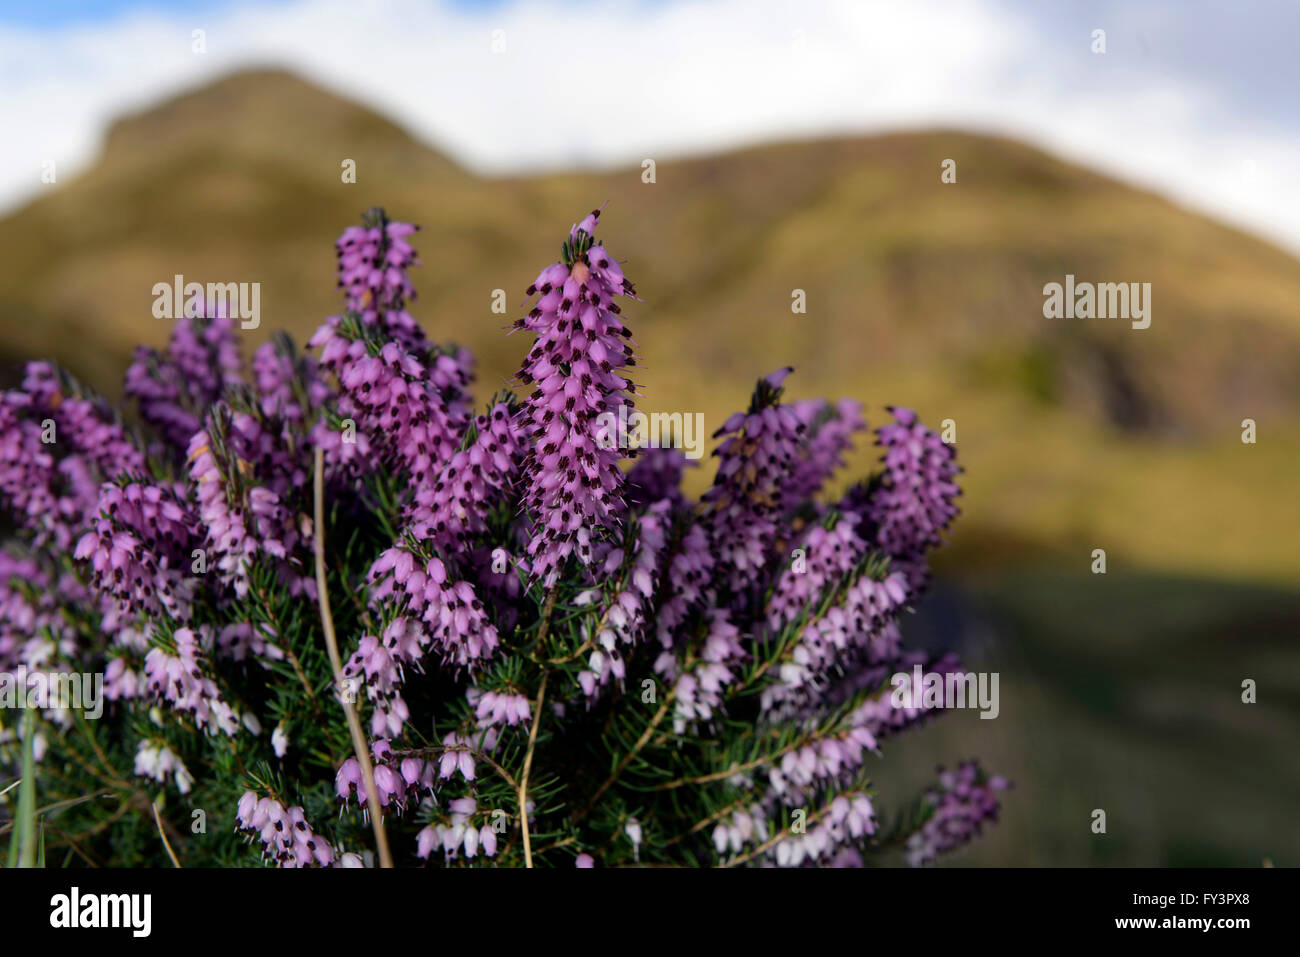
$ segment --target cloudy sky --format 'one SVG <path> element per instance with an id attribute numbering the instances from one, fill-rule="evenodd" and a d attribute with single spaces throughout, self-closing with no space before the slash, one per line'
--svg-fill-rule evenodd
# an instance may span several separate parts
<path id="1" fill-rule="evenodd" d="M 0 6 L 0 117 L 7 141 L 0 153 L 0 212 L 18 206 L 39 191 L 42 162 L 56 160 L 61 180 L 92 163 L 108 122 L 124 111 L 138 109 L 242 66 L 279 64 L 386 113 L 433 146 L 483 174 L 617 164 L 795 137 L 946 126 L 1012 135 L 1262 234 L 1300 254 L 1300 110 L 1294 101 L 1300 86 L 1300 4 L 1291 0 L 1018 1 L 1014 0 L 340 0 L 5 0 Z M 206 52 L 191 50 L 195 29 L 205 30 Z M 1105 54 L 1091 52 L 1097 29 L 1105 30 Z"/>

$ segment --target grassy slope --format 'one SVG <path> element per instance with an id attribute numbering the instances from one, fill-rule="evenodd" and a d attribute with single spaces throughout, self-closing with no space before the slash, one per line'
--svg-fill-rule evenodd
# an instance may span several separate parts
<path id="1" fill-rule="evenodd" d="M 982 611 L 982 627 L 967 628 L 962 657 L 969 668 L 1000 672 L 1000 716 L 983 721 L 975 711 L 952 712 L 886 749 L 878 783 L 886 807 L 926 786 L 936 764 L 950 765 L 974 752 L 988 769 L 1009 775 L 1016 787 L 1005 795 L 1003 820 L 954 865 L 1258 866 L 1265 860 L 1291 867 L 1300 859 L 1300 834 L 1292 823 L 1300 792 L 1300 769 L 1293 757 L 1300 734 L 1300 662 L 1293 647 L 1300 622 L 1300 593 L 1186 578 L 1108 572 L 1106 576 L 1036 572 L 970 582 Z M 1099 807 L 1107 812 L 1107 834 L 1092 834 L 1092 812 Z M 1257 681 L 1257 703 L 1242 703 L 1242 680 Z"/>
<path id="2" fill-rule="evenodd" d="M 642 184 L 639 170 L 486 181 L 470 176 L 371 113 L 282 74 L 238 75 L 116 125 L 95 168 L 0 223 L 0 326 L 8 359 L 52 354 L 101 387 L 114 392 L 131 345 L 164 342 L 167 324 L 151 317 L 151 285 L 178 272 L 190 279 L 262 281 L 263 327 L 248 344 L 283 326 L 303 340 L 336 305 L 331 239 L 365 207 L 377 203 L 424 226 L 415 315 L 436 334 L 467 342 L 480 356 L 484 397 L 512 374 L 522 347 L 489 308 L 493 288 L 506 288 L 513 304 L 577 215 L 609 200 L 604 233 L 646 298 L 628 311 L 641 346 L 646 409 L 704 411 L 709 431 L 744 401 L 755 378 L 782 363 L 796 364 L 795 394 L 856 395 L 878 422 L 884 402 L 911 404 L 932 421 L 953 417 L 968 473 L 967 538 L 982 559 L 1104 546 L 1141 563 L 1193 573 L 1297 580 L 1300 552 L 1273 532 L 1300 448 L 1300 264 L 1269 246 L 1015 143 L 949 132 L 770 146 L 712 158 L 659 163 L 656 184 Z M 1044 320 L 1040 287 L 1068 272 L 1082 279 L 1153 282 L 1153 328 L 1135 333 L 1117 322 Z M 1260 420 L 1261 445 L 1244 448 L 1236 438 L 1246 415 Z M 338 168 L 345 157 L 358 161 L 358 184 L 342 185 Z M 959 183 L 939 183 L 939 162 L 958 158 Z M 808 315 L 789 311 L 793 288 L 807 290 Z"/>

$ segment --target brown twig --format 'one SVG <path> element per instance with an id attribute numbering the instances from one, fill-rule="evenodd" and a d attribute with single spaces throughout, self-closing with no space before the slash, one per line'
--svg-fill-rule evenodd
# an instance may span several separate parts
<path id="1" fill-rule="evenodd" d="M 526 869 L 533 866 L 527 808 L 527 790 L 538 730 L 540 725 L 548 674 L 544 673 L 540 685 L 529 736 L 529 743 L 519 784 L 518 799 L 521 821 L 522 838 Z M 553 600 L 547 606 L 553 606 Z"/>
<path id="2" fill-rule="evenodd" d="M 521 832 L 526 868 L 533 867 L 527 807 L 527 788 L 539 729 L 542 717 L 542 710 L 549 673 L 544 671 L 540 683 L 529 735 L 529 740 L 518 788 L 518 803 L 521 825 Z M 552 587 L 545 600 L 538 631 L 537 645 L 540 649 L 548 636 L 552 617 L 558 594 L 558 585 Z"/>
<path id="3" fill-rule="evenodd" d="M 182 866 L 173 850 L 165 832 L 157 800 L 152 805 L 153 812 L 156 824 L 165 849 L 174 866 L 179 869 Z"/>
<path id="4" fill-rule="evenodd" d="M 382 811 L 374 778 L 374 770 L 357 713 L 353 703 L 343 689 L 342 663 L 334 627 L 327 588 L 324 555 L 324 513 L 323 450 L 317 445 L 314 456 L 314 477 L 313 481 L 314 505 L 315 567 L 322 626 L 341 704 L 345 713 L 355 753 L 363 775 L 380 867 L 393 868 L 393 862 L 382 820 Z"/>

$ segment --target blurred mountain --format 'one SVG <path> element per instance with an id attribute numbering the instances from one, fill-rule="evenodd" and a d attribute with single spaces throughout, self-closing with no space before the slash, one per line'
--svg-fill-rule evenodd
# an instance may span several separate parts
<path id="1" fill-rule="evenodd" d="M 951 561 L 964 567 L 1051 556 L 1085 570 L 1093 547 L 1106 547 L 1111 561 L 1219 576 L 1296 581 L 1294 477 L 1300 450 L 1300 262 L 1260 240 L 1014 142 L 947 131 L 781 144 L 699 159 L 657 161 L 654 183 L 643 183 L 641 166 L 604 172 L 500 179 L 477 178 L 373 113 L 282 72 L 233 75 L 114 125 L 93 168 L 0 222 L 0 356 L 7 364 L 48 355 L 114 396 L 133 345 L 164 343 L 170 323 L 152 317 L 152 286 L 177 274 L 199 282 L 260 281 L 262 323 L 245 352 L 281 327 L 301 341 L 338 306 L 332 240 L 372 204 L 422 226 L 413 313 L 436 338 L 469 344 L 480 358 L 480 398 L 485 399 L 513 373 L 526 342 L 504 334 L 537 270 L 554 259 L 572 221 L 607 201 L 601 232 L 645 300 L 625 310 L 640 345 L 645 410 L 703 412 L 708 432 L 747 400 L 754 379 L 784 364 L 796 365 L 792 395 L 851 395 L 863 401 L 875 426 L 887 402 L 914 406 L 931 425 L 954 419 L 969 492 Z M 1152 324 L 1139 332 L 1121 320 L 1043 318 L 1043 286 L 1069 273 L 1080 281 L 1152 283 Z M 1239 440 L 1244 418 L 1258 421 L 1258 445 Z M 497 288 L 509 293 L 509 315 L 490 311 Z M 940 182 L 941 162 L 957 161 L 957 184 Z M 807 292 L 807 314 L 790 310 L 795 289 Z M 355 160 L 356 184 L 342 183 L 341 165 Z M 873 459 L 867 447 L 852 462 L 861 473 Z"/>

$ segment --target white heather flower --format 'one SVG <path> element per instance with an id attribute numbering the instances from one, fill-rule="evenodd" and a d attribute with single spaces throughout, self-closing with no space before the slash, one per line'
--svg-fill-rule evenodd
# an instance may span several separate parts
<path id="1" fill-rule="evenodd" d="M 169 774 L 173 775 L 175 785 L 182 794 L 188 793 L 192 787 L 194 779 L 182 761 L 169 749 L 165 743 L 153 741 L 142 741 L 135 757 L 134 771 L 137 776 L 146 777 L 165 784 Z"/>
<path id="2" fill-rule="evenodd" d="M 278 758 L 282 758 L 286 755 L 289 742 L 283 723 L 276 727 L 272 735 L 271 741 L 274 752 Z"/>
<path id="3" fill-rule="evenodd" d="M 643 838 L 642 828 L 637 819 L 633 818 L 628 820 L 625 826 L 625 830 L 629 838 L 633 845 L 634 855 L 634 859 L 639 861 L 639 848 Z"/>

